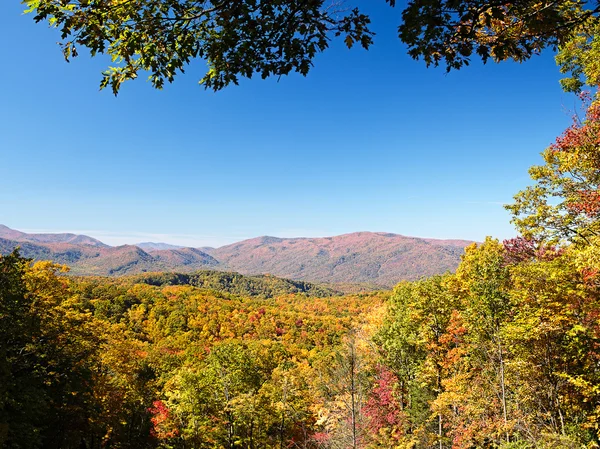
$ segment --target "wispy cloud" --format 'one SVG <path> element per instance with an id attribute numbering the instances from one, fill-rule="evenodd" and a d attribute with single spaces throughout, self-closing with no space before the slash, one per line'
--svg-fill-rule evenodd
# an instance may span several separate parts
<path id="1" fill-rule="evenodd" d="M 466 204 L 476 204 L 495 205 L 499 205 L 503 206 L 510 203 L 510 201 L 465 201 Z"/>

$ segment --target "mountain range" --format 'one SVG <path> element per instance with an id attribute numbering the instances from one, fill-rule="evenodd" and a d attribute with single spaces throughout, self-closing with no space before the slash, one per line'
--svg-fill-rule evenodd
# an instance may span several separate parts
<path id="1" fill-rule="evenodd" d="M 390 287 L 402 280 L 411 280 L 455 270 L 465 247 L 472 242 L 464 240 L 442 240 L 408 237 L 396 234 L 375 232 L 359 232 L 324 238 L 280 238 L 263 236 L 216 248 L 190 248 L 162 243 L 145 242 L 135 245 L 109 246 L 89 236 L 70 234 L 29 234 L 0 225 L 0 254 L 7 254 L 19 245 L 22 255 L 37 260 L 50 260 L 70 266 L 72 274 L 114 276 L 152 272 L 174 272 L 189 273 L 202 270 L 235 271 L 246 275 L 269 274 L 280 277 L 304 281 L 335 284 L 367 284 L 378 287 Z"/>

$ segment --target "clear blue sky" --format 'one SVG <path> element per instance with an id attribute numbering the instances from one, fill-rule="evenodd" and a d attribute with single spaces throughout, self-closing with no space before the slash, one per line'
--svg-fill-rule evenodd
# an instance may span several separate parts
<path id="1" fill-rule="evenodd" d="M 429 69 L 408 57 L 395 35 L 401 10 L 388 8 L 383 0 L 364 2 L 372 14 L 377 35 L 374 47 L 368 52 L 358 48 L 348 51 L 340 41 L 319 57 L 309 77 L 291 76 L 278 81 L 254 79 L 215 94 L 196 85 L 204 70 L 200 61 L 162 91 L 156 91 L 143 79 L 125 84 L 117 98 L 97 87 L 107 59 L 82 57 L 65 64 L 57 44 L 59 33 L 22 15 L 18 0 L 0 2 L 0 13 L 4 21 L 0 31 L 0 223 L 22 230 L 85 232 L 112 244 L 150 240 L 193 245 L 219 245 L 259 235 L 292 236 L 323 236 L 359 231 L 383 231 L 423 237 L 481 239 L 490 234 L 503 239 L 515 234 L 502 205 L 528 183 L 527 167 L 541 161 L 539 153 L 566 127 L 575 99 L 559 90 L 559 74 L 550 52 L 523 64 L 480 64 L 446 75 L 443 69 Z"/>

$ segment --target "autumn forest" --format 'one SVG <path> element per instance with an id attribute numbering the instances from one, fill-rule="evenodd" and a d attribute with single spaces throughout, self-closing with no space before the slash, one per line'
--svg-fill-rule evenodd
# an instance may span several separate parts
<path id="1" fill-rule="evenodd" d="M 197 276 L 161 274 L 118 278 L 66 276 L 68 268 L 48 261 L 32 262 L 15 251 L 0 258 L 0 442 L 6 448 L 335 448 L 455 448 L 595 448 L 600 440 L 600 289 L 598 165 L 599 107 L 591 101 L 584 121 L 576 122 L 544 152 L 545 165 L 531 168 L 534 185 L 517 195 L 510 208 L 522 236 L 502 242 L 490 238 L 467 247 L 456 272 L 398 284 L 393 290 L 342 295 L 329 289 L 297 284 L 302 290 L 289 290 L 291 285 L 273 277 L 241 280 L 234 275 L 202 274 Z"/>
<path id="2" fill-rule="evenodd" d="M 13 449 L 600 449 L 600 101 L 597 88 L 600 83 L 600 6 L 595 2 L 566 1 L 410 0 L 403 11 L 397 34 L 411 57 L 451 71 L 466 67 L 473 60 L 523 62 L 548 49 L 555 51 L 564 90 L 578 99 L 573 121 L 542 154 L 543 161 L 530 169 L 530 183 L 506 207 L 519 236 L 507 240 L 489 237 L 477 243 L 411 238 L 385 233 L 360 233 L 333 238 L 295 239 L 264 238 L 218 248 L 108 246 L 99 241 L 69 234 L 67 243 L 0 238 L 0 448 Z M 370 16 L 358 8 L 336 9 L 322 1 L 60 0 L 23 0 L 29 17 L 58 29 L 64 58 L 69 62 L 85 49 L 93 57 L 106 53 L 113 62 L 102 74 L 100 86 L 116 95 L 143 72 L 152 86 L 161 90 L 197 58 L 207 63 L 200 83 L 214 92 L 239 84 L 241 78 L 308 75 L 315 58 L 339 38 L 344 50 L 375 45 Z M 183 155 L 150 153 L 130 160 L 156 159 L 193 166 Z M 3 237 L 22 238 L 25 234 L 2 226 Z M 195 171 L 211 171 L 214 164 L 202 160 Z M 202 210 L 209 221 L 212 212 L 203 205 L 184 205 Z M 294 172 L 294 161 L 273 171 Z M 266 274 L 281 267 L 284 279 Z M 323 178 L 332 175 L 320 161 Z M 298 133 L 314 125 L 296 124 Z M 61 124 L 64 140 L 72 132 Z M 273 262 L 266 272 L 262 256 Z M 395 0 L 386 0 L 386 7 L 397 8 Z M 244 244 L 257 252 L 242 253 Z"/>

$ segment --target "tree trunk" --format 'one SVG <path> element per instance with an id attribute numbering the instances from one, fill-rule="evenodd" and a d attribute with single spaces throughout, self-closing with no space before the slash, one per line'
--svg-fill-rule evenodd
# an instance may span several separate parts
<path id="1" fill-rule="evenodd" d="M 442 414 L 438 412 L 438 431 L 439 449 L 443 449 L 443 444 L 442 440 L 443 434 L 443 421 Z M 441 383 L 441 370 L 439 366 L 438 365 L 437 376 L 437 382 L 438 394 L 440 393 L 442 388 Z"/>
<path id="2" fill-rule="evenodd" d="M 503 351 L 499 341 L 498 342 L 498 348 L 500 371 L 500 378 L 502 399 L 503 415 L 504 420 L 506 441 L 510 443 L 510 436 L 508 430 L 507 405 L 506 398 L 505 379 L 504 368 Z"/>
<path id="3" fill-rule="evenodd" d="M 356 357 L 354 343 L 351 348 L 350 361 L 350 366 L 351 370 L 350 374 L 351 378 L 351 400 L 352 428 L 352 448 L 357 449 L 356 418 L 356 407 L 355 396 L 356 392 L 355 387 L 356 387 L 355 370 L 356 369 L 355 362 L 355 355 Z"/>

